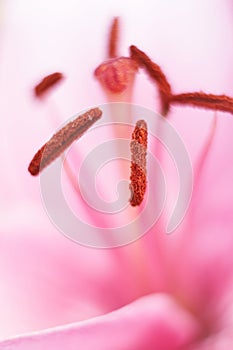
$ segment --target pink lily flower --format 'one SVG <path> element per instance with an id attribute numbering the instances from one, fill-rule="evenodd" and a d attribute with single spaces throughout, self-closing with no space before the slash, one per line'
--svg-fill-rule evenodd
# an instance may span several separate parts
<path id="1" fill-rule="evenodd" d="M 1 138 L 0 259 L 0 350 L 74 349 L 129 350 L 154 349 L 173 350 L 231 350 L 233 342 L 233 225 L 232 216 L 233 190 L 231 185 L 233 170 L 231 159 L 233 121 L 231 113 L 171 104 L 167 117 L 182 139 L 190 156 L 194 172 L 194 185 L 192 199 L 184 220 L 171 235 L 166 235 L 166 224 L 174 205 L 177 181 L 169 155 L 164 152 L 160 156 L 167 183 L 167 195 L 165 212 L 160 219 L 144 236 L 132 243 L 121 247 L 108 249 L 95 249 L 77 244 L 63 236 L 50 221 L 43 207 L 40 195 L 39 178 L 33 178 L 26 170 L 35 150 L 70 116 L 89 107 L 106 103 L 106 93 L 109 101 L 123 101 L 134 102 L 159 113 L 161 106 L 161 96 L 158 88 L 141 69 L 132 73 L 126 91 L 108 91 L 109 84 L 103 88 L 93 76 L 93 71 L 103 61 L 104 47 L 103 39 L 111 17 L 119 14 L 124 22 L 122 56 L 130 57 L 126 48 L 134 43 L 163 68 L 175 94 L 196 91 L 231 96 L 233 88 L 231 76 L 233 50 L 230 44 L 233 22 L 230 2 L 217 0 L 180 2 L 160 1 L 135 1 L 134 6 L 124 1 L 101 2 L 92 14 L 93 2 L 88 0 L 80 5 L 75 1 L 60 3 L 44 0 L 37 3 L 17 0 L 13 3 L 4 1 L 0 27 L 1 65 L 2 126 Z M 63 71 L 66 79 L 55 92 L 39 100 L 29 93 L 40 78 L 54 71 Z M 88 205 L 79 208 L 84 216 L 89 213 Z M 71 201 L 78 195 L 70 189 Z M 111 182 L 106 188 L 107 195 L 113 186 Z M 152 208 L 157 204 L 155 192 Z M 98 224 L 106 217 L 103 213 Z M 118 63 L 118 56 L 111 59 Z"/>

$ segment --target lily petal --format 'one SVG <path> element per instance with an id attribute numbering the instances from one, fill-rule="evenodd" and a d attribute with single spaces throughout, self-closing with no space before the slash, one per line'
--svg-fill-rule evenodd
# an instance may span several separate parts
<path id="1" fill-rule="evenodd" d="M 233 195 L 232 186 L 233 166 L 229 161 L 232 151 L 232 139 L 231 132 L 233 124 L 232 120 L 223 116 L 220 112 L 216 134 L 202 170 L 202 174 L 197 174 L 199 180 L 194 188 L 193 197 L 189 213 L 184 224 L 181 229 L 180 242 L 179 241 L 179 233 L 176 242 L 174 236 L 174 243 L 179 245 L 178 250 L 173 256 L 173 267 L 174 271 L 180 271 L 176 275 L 174 285 L 177 293 L 182 300 L 186 299 L 186 302 L 204 315 L 205 321 L 211 322 L 215 322 L 221 308 L 221 302 L 232 287 L 233 277 L 233 258 L 232 254 L 233 244 L 232 227 L 233 229 L 232 215 Z"/>
<path id="2" fill-rule="evenodd" d="M 93 349 L 110 350 L 125 350 L 132 349 L 136 350 L 149 349 L 156 349 L 171 350 L 180 349 L 180 347 L 190 345 L 197 333 L 197 325 L 195 320 L 175 303 L 173 299 L 168 296 L 160 294 L 155 294 L 144 297 L 116 311 L 109 314 L 78 323 L 73 324 L 30 335 L 23 336 L 19 338 L 8 340 L 0 343 L 0 350 L 37 350 L 42 349 L 47 350 L 58 349 L 74 350 L 78 349 L 87 350 Z"/>

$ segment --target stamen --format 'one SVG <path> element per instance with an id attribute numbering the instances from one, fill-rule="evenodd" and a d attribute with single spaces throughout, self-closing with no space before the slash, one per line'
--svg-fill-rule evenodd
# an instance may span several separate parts
<path id="1" fill-rule="evenodd" d="M 70 122 L 61 129 L 55 134 L 52 137 L 47 143 L 43 145 L 41 149 L 36 153 L 28 167 L 29 172 L 34 176 L 38 174 L 53 161 L 63 153 L 74 141 L 78 139 L 102 116 L 102 111 L 98 108 L 94 108 L 81 115 L 74 120 Z"/>
<path id="2" fill-rule="evenodd" d="M 131 154 L 131 174 L 130 179 L 131 181 L 130 188 L 132 195 L 130 202 L 131 206 L 136 206 L 140 205 L 143 200 L 146 190 L 146 167 L 147 145 L 147 123 L 143 120 L 138 120 L 132 135 L 132 140 L 130 144 Z"/>
<path id="3" fill-rule="evenodd" d="M 198 107 L 201 107 L 213 110 L 217 110 L 232 113 L 233 115 L 233 100 L 232 98 L 225 95 L 220 95 L 208 94 L 201 92 L 194 92 L 192 93 L 185 93 L 174 95 L 171 98 L 171 103 L 186 105 L 190 105 Z"/>
<path id="4" fill-rule="evenodd" d="M 201 177 L 203 168 L 206 163 L 207 158 L 213 144 L 214 138 L 216 132 L 217 124 L 217 112 L 213 112 L 215 113 L 212 121 L 209 130 L 208 134 L 197 161 L 195 172 L 194 172 L 196 175 L 195 183 L 196 181 L 195 187 L 197 187 Z"/>
<path id="5" fill-rule="evenodd" d="M 153 80 L 155 80 L 158 85 L 159 93 L 160 93 L 162 108 L 162 114 L 165 115 L 168 113 L 169 109 L 169 102 L 171 94 L 172 94 L 171 87 L 166 77 L 161 68 L 148 57 L 143 51 L 139 50 L 136 46 L 132 45 L 131 47 L 130 45 L 130 57 L 136 61 L 139 65 L 139 66 L 144 67 L 149 75 L 152 79 Z"/>
<path id="6" fill-rule="evenodd" d="M 53 73 L 43 78 L 40 83 L 35 86 L 34 91 L 36 97 L 40 97 L 46 93 L 47 93 L 49 89 L 53 87 L 60 81 L 64 78 L 63 74 L 58 72 Z"/>
<path id="7" fill-rule="evenodd" d="M 170 104 L 175 104 L 190 105 L 198 107 L 201 107 L 213 110 L 217 110 L 227 112 L 233 114 L 233 98 L 225 95 L 217 95 L 200 92 L 183 93 L 174 95 L 172 93 L 170 84 L 169 84 L 165 75 L 162 71 L 160 67 L 151 60 L 145 53 L 140 50 L 135 46 L 130 46 L 130 52 L 131 58 L 135 60 L 140 66 L 145 68 L 151 78 L 157 82 L 160 94 L 162 106 L 162 112 L 165 116 L 169 110 Z"/>
<path id="8" fill-rule="evenodd" d="M 119 18 L 117 17 L 115 18 L 114 18 L 112 23 L 109 36 L 108 51 L 108 57 L 111 58 L 116 58 L 118 55 L 118 48 L 119 30 Z"/>

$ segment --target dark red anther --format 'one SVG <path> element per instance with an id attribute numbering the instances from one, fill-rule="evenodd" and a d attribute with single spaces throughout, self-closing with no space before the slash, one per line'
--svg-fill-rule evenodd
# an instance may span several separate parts
<path id="1" fill-rule="evenodd" d="M 115 18 L 114 18 L 112 23 L 109 35 L 108 52 L 108 58 L 116 58 L 118 55 L 118 48 L 119 30 L 119 18 L 117 17 Z"/>
<path id="2" fill-rule="evenodd" d="M 162 114 L 165 115 L 168 113 L 170 104 L 170 97 L 172 93 L 170 84 L 169 83 L 166 77 L 161 68 L 148 57 L 143 51 L 139 50 L 136 46 L 132 45 L 131 47 L 130 45 L 130 54 L 131 58 L 135 60 L 139 65 L 140 66 L 144 68 L 152 80 L 153 80 L 157 83 L 160 95 L 162 107 Z"/>
<path id="3" fill-rule="evenodd" d="M 143 120 L 139 120 L 136 124 L 135 128 L 132 135 L 132 139 L 130 144 L 131 154 L 131 172 L 130 181 L 131 179 L 130 188 L 132 195 L 130 201 L 131 206 L 136 206 L 140 205 L 143 200 L 146 190 L 147 181 L 146 174 L 146 167 L 147 145 L 147 135 L 148 137 L 147 128 L 147 123 Z"/>
<path id="4" fill-rule="evenodd" d="M 59 82 L 63 79 L 63 74 L 58 72 L 56 72 L 54 73 L 49 75 L 45 77 L 41 80 L 39 84 L 36 85 L 34 89 L 35 95 L 38 97 L 40 97 L 46 93 Z"/>
<path id="5" fill-rule="evenodd" d="M 34 176 L 38 175 L 41 171 L 64 152 L 74 141 L 78 139 L 102 116 L 102 111 L 98 108 L 94 108 L 79 116 L 74 120 L 70 122 L 61 129 L 55 134 L 52 137 L 47 143 L 42 146 L 40 150 L 36 153 L 29 165 L 28 169 L 30 173 Z"/>
<path id="6" fill-rule="evenodd" d="M 212 110 L 217 110 L 232 113 L 233 115 L 233 100 L 232 98 L 225 95 L 220 95 L 208 94 L 201 92 L 193 92 L 191 93 L 185 93 L 174 95 L 171 98 L 171 103 L 174 104 L 189 105 L 193 106 L 200 107 Z"/>

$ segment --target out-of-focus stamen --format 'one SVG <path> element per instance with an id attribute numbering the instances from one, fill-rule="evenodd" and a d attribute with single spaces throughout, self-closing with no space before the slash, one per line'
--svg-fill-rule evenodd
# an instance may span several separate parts
<path id="1" fill-rule="evenodd" d="M 102 116 L 102 111 L 98 108 L 94 108 L 85 113 L 74 120 L 70 122 L 61 129 L 55 134 L 52 137 L 47 143 L 43 145 L 41 149 L 36 153 L 29 165 L 28 169 L 32 176 L 37 175 L 46 167 L 66 150 L 74 141 L 78 139 Z"/>
<path id="2" fill-rule="evenodd" d="M 139 50 L 136 46 L 132 45 L 131 47 L 130 45 L 130 57 L 136 61 L 141 67 L 145 68 L 151 79 L 155 81 L 157 83 L 160 95 L 162 108 L 162 114 L 165 115 L 168 113 L 170 104 L 169 103 L 170 97 L 172 93 L 170 84 L 169 83 L 166 77 L 161 68 L 148 57 L 143 51 Z"/>
<path id="3" fill-rule="evenodd" d="M 132 140 L 130 145 L 131 153 L 131 174 L 130 179 L 131 181 L 130 188 L 132 195 L 130 202 L 131 206 L 136 206 L 140 205 L 144 197 L 146 190 L 146 167 L 147 145 L 147 123 L 143 120 L 138 120 L 132 135 Z"/>
<path id="4" fill-rule="evenodd" d="M 40 97 L 43 95 L 44 95 L 53 87 L 64 78 L 63 74 L 59 72 L 55 72 L 43 78 L 40 82 L 40 83 L 35 86 L 34 91 L 36 97 Z"/>
<path id="5" fill-rule="evenodd" d="M 216 110 L 227 112 L 233 114 L 233 98 L 230 97 L 225 95 L 221 95 L 207 94 L 203 92 L 192 92 L 190 93 L 185 93 L 174 95 L 171 98 L 171 103 L 174 104 L 189 105 L 198 107 L 202 107 L 207 109 Z"/>
<path id="6" fill-rule="evenodd" d="M 214 138 L 216 132 L 217 124 L 217 112 L 213 112 L 215 113 L 209 129 L 209 131 L 204 144 L 200 153 L 195 169 L 195 186 L 198 186 L 198 181 L 199 183 L 202 174 L 202 170 L 206 162 L 209 153 L 213 144 Z"/>
<path id="7" fill-rule="evenodd" d="M 119 30 L 119 18 L 117 17 L 115 18 L 114 18 L 112 23 L 109 35 L 108 50 L 108 58 L 116 58 L 118 55 L 118 48 Z"/>

